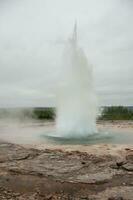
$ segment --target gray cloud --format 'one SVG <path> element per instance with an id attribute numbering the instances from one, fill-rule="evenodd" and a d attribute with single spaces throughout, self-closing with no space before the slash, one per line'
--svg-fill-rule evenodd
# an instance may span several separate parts
<path id="1" fill-rule="evenodd" d="M 49 0 L 25 0 L 21 1 L 15 0 L 1 0 L 0 3 L 0 106 L 46 106 L 55 104 L 55 86 L 58 82 L 59 66 L 62 51 L 64 47 L 64 43 L 71 33 L 73 28 L 74 20 L 77 19 L 78 23 L 78 35 L 80 47 L 83 47 L 90 62 L 94 67 L 94 75 L 96 90 L 100 100 L 100 104 L 104 105 L 113 104 L 117 105 L 122 104 L 127 105 L 131 105 L 133 100 L 133 61 L 132 57 L 133 53 L 133 38 L 132 40 L 133 30 L 132 24 L 133 18 L 133 4 L 131 0 L 108 0 L 110 1 L 102 0 L 101 1 L 95 0 L 55 0 L 57 1 Z"/>

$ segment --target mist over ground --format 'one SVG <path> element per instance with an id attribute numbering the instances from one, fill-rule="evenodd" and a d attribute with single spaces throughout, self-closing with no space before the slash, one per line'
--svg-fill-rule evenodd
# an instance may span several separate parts
<path id="1" fill-rule="evenodd" d="M 93 66 L 95 87 L 100 100 L 100 105 L 132 105 L 133 93 L 133 62 L 132 58 L 133 46 L 133 38 L 132 40 L 133 30 L 132 24 L 133 16 L 133 11 L 132 13 L 133 3 L 131 0 L 112 0 L 108 1 L 104 0 L 99 1 L 95 0 L 67 0 L 69 1 L 59 0 L 54 1 L 50 0 L 25 0 L 21 1 L 15 0 L 1 0 L 0 3 L 0 61 L 0 107 L 14 107 L 51 106 L 55 106 L 55 89 L 60 81 L 60 70 L 63 70 L 63 66 L 60 65 L 63 51 L 65 43 L 72 32 L 75 19 L 77 19 L 78 25 L 78 38 L 80 46 L 84 49 L 89 61 Z"/>

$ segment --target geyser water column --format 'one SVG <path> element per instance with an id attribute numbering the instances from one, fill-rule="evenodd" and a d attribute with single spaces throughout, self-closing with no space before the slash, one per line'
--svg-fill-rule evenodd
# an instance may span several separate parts
<path id="1" fill-rule="evenodd" d="M 79 48 L 78 44 L 77 35 L 77 26 L 75 22 L 74 32 L 71 37 L 68 41 L 65 47 L 65 50 L 63 55 L 62 64 L 61 83 L 57 93 L 57 117 L 56 121 L 57 129 L 57 135 L 63 137 L 86 137 L 87 135 L 92 134 L 96 132 L 96 116 L 97 112 L 96 99 L 96 94 L 95 96 L 93 85 L 92 66 L 88 64 L 88 62 L 83 49 Z"/>

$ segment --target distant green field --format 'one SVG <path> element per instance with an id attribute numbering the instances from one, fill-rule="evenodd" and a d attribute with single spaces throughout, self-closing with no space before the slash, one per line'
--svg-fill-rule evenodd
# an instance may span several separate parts
<path id="1" fill-rule="evenodd" d="M 133 109 L 129 109 L 128 107 L 118 106 L 113 106 L 109 107 L 105 107 L 102 112 L 100 117 L 99 118 L 99 119 L 104 120 L 133 120 Z"/>
<path id="2" fill-rule="evenodd" d="M 55 108 L 34 108 L 33 110 L 32 117 L 37 119 L 41 119 L 54 120 L 55 118 Z"/>
<path id="3" fill-rule="evenodd" d="M 55 108 L 1 108 L 0 111 L 0 118 L 7 118 L 18 119 L 22 120 L 28 118 L 44 120 L 54 120 L 55 116 Z"/>
<path id="4" fill-rule="evenodd" d="M 2 108 L 0 110 L 0 118 L 18 118 L 23 120 L 24 119 L 29 118 L 43 120 L 54 120 L 56 115 L 55 108 L 50 108 L 50 107 L 48 108 L 12 108 L 8 109 Z M 133 120 L 133 111 L 132 106 L 129 110 L 129 107 L 117 106 L 112 106 L 108 107 L 103 107 L 102 111 L 99 117 L 98 116 L 98 120 Z"/>

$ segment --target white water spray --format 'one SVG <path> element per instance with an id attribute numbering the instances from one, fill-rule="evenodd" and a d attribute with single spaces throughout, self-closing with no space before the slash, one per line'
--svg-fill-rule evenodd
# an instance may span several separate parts
<path id="1" fill-rule="evenodd" d="M 79 48 L 78 44 L 77 33 L 77 24 L 75 23 L 74 31 L 72 37 L 68 40 L 63 57 L 63 61 L 62 65 L 63 69 L 62 78 L 62 83 L 58 91 L 57 96 L 57 123 L 56 121 L 57 127 L 57 135 L 63 137 L 84 137 L 88 135 L 96 132 L 96 113 L 97 115 L 96 97 L 94 92 L 93 83 L 92 70 L 92 66 L 89 65 L 83 49 Z"/>

